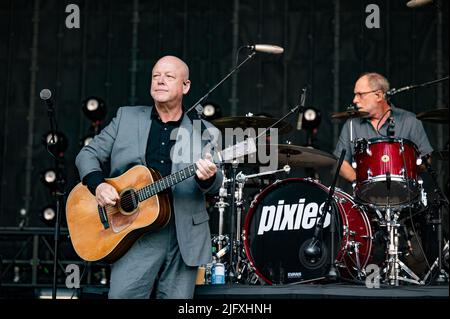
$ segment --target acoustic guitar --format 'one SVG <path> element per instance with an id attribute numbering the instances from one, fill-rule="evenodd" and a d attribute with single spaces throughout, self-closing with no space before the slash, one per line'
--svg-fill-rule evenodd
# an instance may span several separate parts
<path id="1" fill-rule="evenodd" d="M 134 166 L 123 174 L 114 178 L 106 179 L 106 182 L 113 186 L 119 194 L 120 198 L 115 206 L 99 206 L 94 195 L 81 183 L 77 184 L 69 194 L 66 205 L 66 217 L 71 241 L 75 250 L 79 257 L 87 261 L 99 261 L 114 262 L 124 254 L 138 238 L 150 231 L 155 231 L 165 226 L 170 219 L 171 211 L 168 195 L 163 191 L 195 175 L 197 168 L 195 163 L 179 171 L 162 178 L 157 171 L 141 165 Z M 219 153 L 219 158 L 224 161 L 247 154 L 256 152 L 255 142 L 249 143 L 247 139 L 242 146 L 238 144 Z"/>

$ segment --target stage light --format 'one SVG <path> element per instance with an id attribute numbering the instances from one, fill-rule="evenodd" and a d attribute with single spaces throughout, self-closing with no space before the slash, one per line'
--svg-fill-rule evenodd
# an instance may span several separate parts
<path id="1" fill-rule="evenodd" d="M 65 135 L 61 132 L 55 132 L 55 134 L 52 134 L 52 132 L 48 132 L 43 135 L 42 140 L 43 145 L 47 148 L 49 152 L 53 154 L 56 157 L 62 157 L 64 156 L 64 152 L 67 150 L 68 146 L 68 141 Z"/>
<path id="2" fill-rule="evenodd" d="M 74 289 L 64 288 L 57 288 L 56 293 L 56 299 L 79 299 L 79 291 Z M 52 299 L 52 289 L 50 288 L 40 288 L 35 290 L 38 299 Z"/>
<path id="3" fill-rule="evenodd" d="M 19 283 L 21 281 L 20 272 L 20 267 L 18 266 L 14 266 L 14 274 L 13 283 Z"/>
<path id="4" fill-rule="evenodd" d="M 105 117 L 107 112 L 105 103 L 102 98 L 94 97 L 88 97 L 87 99 L 83 101 L 82 105 L 82 109 L 85 115 L 92 121 L 98 123 L 102 121 Z"/>
<path id="5" fill-rule="evenodd" d="M 202 114 L 205 119 L 209 121 L 222 117 L 220 107 L 216 104 L 212 102 L 206 102 L 203 106 L 203 110 Z"/>
<path id="6" fill-rule="evenodd" d="M 41 220 L 48 226 L 54 226 L 56 221 L 56 207 L 53 205 L 47 205 L 41 210 L 40 215 Z"/>
<path id="7" fill-rule="evenodd" d="M 299 130 L 303 129 L 304 130 L 313 130 L 319 127 L 321 120 L 321 115 L 320 111 L 314 108 L 310 107 L 311 108 L 307 108 L 301 113 L 300 113 L 297 125 L 297 129 Z"/>
<path id="8" fill-rule="evenodd" d="M 87 135 L 83 138 L 83 139 L 81 143 L 81 147 L 86 146 L 92 141 L 95 135 L 93 134 L 89 134 Z"/>
<path id="9" fill-rule="evenodd" d="M 56 187 L 57 175 L 54 169 L 48 169 L 42 173 L 41 176 L 41 180 L 43 184 L 47 187 L 51 189 L 55 189 Z"/>
<path id="10" fill-rule="evenodd" d="M 108 281 L 106 273 L 106 270 L 103 266 L 100 271 L 96 272 L 94 275 L 97 280 L 98 280 L 99 284 L 103 285 L 107 285 Z"/>
<path id="11" fill-rule="evenodd" d="M 49 168 L 41 173 L 41 182 L 48 188 L 52 191 L 53 191 L 57 190 L 59 186 L 64 186 L 66 182 L 65 178 L 60 174 L 62 173 L 57 173 L 56 169 L 52 168 Z"/>

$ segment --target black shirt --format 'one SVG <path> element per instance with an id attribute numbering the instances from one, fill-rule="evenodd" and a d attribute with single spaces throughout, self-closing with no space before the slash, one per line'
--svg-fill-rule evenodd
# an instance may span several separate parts
<path id="1" fill-rule="evenodd" d="M 170 157 L 170 151 L 175 144 L 175 138 L 171 140 L 170 137 L 173 130 L 179 128 L 180 125 L 183 118 L 184 112 L 178 121 L 162 122 L 156 109 L 156 107 L 153 107 L 151 114 L 152 123 L 148 139 L 146 151 L 146 158 L 147 166 L 157 170 L 163 177 L 171 174 L 172 161 Z"/>
<path id="2" fill-rule="evenodd" d="M 152 109 L 151 116 L 152 122 L 147 141 L 146 156 L 147 167 L 150 167 L 158 171 L 161 175 L 163 177 L 171 174 L 172 161 L 170 157 L 170 152 L 176 141 L 174 137 L 171 141 L 170 137 L 173 130 L 178 128 L 180 125 L 184 116 L 184 112 L 178 121 L 170 121 L 165 123 L 161 120 L 155 106 Z M 98 171 L 94 171 L 85 176 L 82 183 L 85 184 L 93 195 L 95 195 L 95 191 L 98 185 L 104 182 L 104 177 L 102 172 Z M 215 175 L 204 181 L 200 180 L 195 176 L 196 181 L 202 188 L 207 189 L 213 184 L 216 176 Z M 172 204 L 172 197 L 171 190 L 169 190 L 170 203 Z"/>

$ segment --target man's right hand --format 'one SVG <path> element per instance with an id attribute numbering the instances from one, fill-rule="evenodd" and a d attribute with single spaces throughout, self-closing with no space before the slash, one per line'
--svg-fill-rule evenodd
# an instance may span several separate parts
<path id="1" fill-rule="evenodd" d="M 96 199 L 98 203 L 101 207 L 103 207 L 107 205 L 111 206 L 115 206 L 115 205 L 118 199 L 119 201 L 119 195 L 116 190 L 113 186 L 107 183 L 102 183 L 97 186 L 95 193 L 96 193 Z"/>

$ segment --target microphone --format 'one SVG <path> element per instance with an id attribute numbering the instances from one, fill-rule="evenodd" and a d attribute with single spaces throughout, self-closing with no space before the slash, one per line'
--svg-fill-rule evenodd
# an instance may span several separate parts
<path id="1" fill-rule="evenodd" d="M 330 210 L 333 197 L 335 191 L 335 187 L 340 170 L 345 157 L 346 150 L 343 149 L 339 158 L 334 178 L 329 190 L 328 195 L 323 207 L 321 216 L 316 222 L 313 237 L 309 240 L 308 245 L 304 251 L 305 257 L 311 261 L 321 258 L 322 254 L 323 243 L 321 239 L 321 234 L 323 230 L 323 227 L 326 216 L 328 213 L 333 214 Z M 330 254 L 331 258 L 334 258 L 334 248 L 332 243 L 331 248 L 331 252 Z M 332 230 L 334 226 L 332 221 L 330 224 Z M 333 237 L 331 241 L 333 244 Z M 333 234 L 334 230 L 330 233 Z"/>
<path id="2" fill-rule="evenodd" d="M 300 105 L 299 112 L 297 122 L 297 130 L 302 130 L 303 126 L 303 120 L 305 108 L 304 109 L 306 98 L 307 85 L 302 89 L 302 93 L 300 98 L 300 102 L 299 107 Z"/>
<path id="3" fill-rule="evenodd" d="M 395 129 L 394 131 L 395 125 L 395 121 L 393 117 L 389 117 L 388 120 L 387 134 L 389 137 L 393 137 L 395 134 Z"/>
<path id="4" fill-rule="evenodd" d="M 48 108 L 52 109 L 53 107 L 53 102 L 51 98 L 52 96 L 52 92 L 48 89 L 44 89 L 40 91 L 40 96 L 41 100 L 45 101 L 46 105 L 47 103 Z"/>
<path id="5" fill-rule="evenodd" d="M 253 45 L 248 45 L 247 47 L 254 51 L 259 52 L 273 54 L 281 54 L 285 51 L 284 50 L 282 47 L 274 45 L 264 44 L 257 44 Z"/>
<path id="6" fill-rule="evenodd" d="M 385 93 L 388 97 L 390 97 L 404 91 L 406 91 L 418 87 L 415 85 L 409 85 L 411 86 L 406 86 L 398 89 L 394 88 L 389 90 Z"/>
<path id="7" fill-rule="evenodd" d="M 411 0 L 405 5 L 410 8 L 415 8 L 423 6 L 432 2 L 434 0 Z"/>

